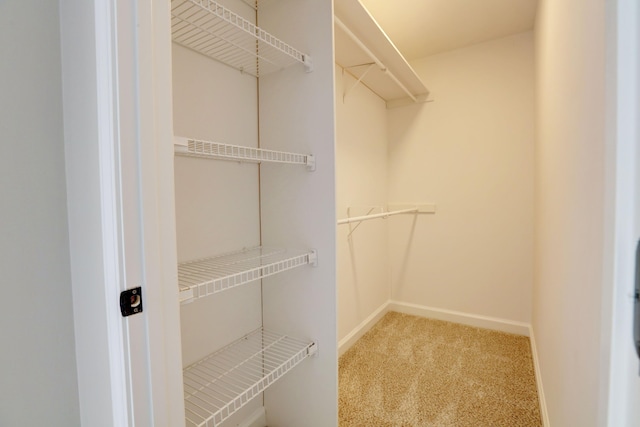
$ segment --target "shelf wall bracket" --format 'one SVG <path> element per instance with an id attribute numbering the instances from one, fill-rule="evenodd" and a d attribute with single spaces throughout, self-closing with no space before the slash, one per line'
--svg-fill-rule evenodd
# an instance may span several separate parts
<path id="1" fill-rule="evenodd" d="M 302 62 L 304 66 L 306 72 L 309 73 L 314 71 L 314 66 L 312 57 L 309 55 L 303 54 L 302 57 Z"/>
<path id="2" fill-rule="evenodd" d="M 316 159 L 314 155 L 310 154 L 308 155 L 306 155 L 306 167 L 308 171 L 315 171 L 316 169 Z"/>
<path id="3" fill-rule="evenodd" d="M 309 357 L 317 358 L 319 354 L 318 349 L 318 345 L 315 341 L 311 343 L 308 348 L 308 353 Z"/>
<path id="4" fill-rule="evenodd" d="M 417 98 L 392 72 L 388 70 L 386 65 L 351 31 L 338 17 L 334 17 L 334 21 L 345 33 L 350 39 L 364 51 L 366 55 L 370 57 L 379 68 L 383 72 L 410 98 L 411 98 L 413 102 L 417 102 Z"/>
<path id="5" fill-rule="evenodd" d="M 309 265 L 313 267 L 317 267 L 318 263 L 317 251 L 314 249 L 315 250 L 311 250 L 308 255 L 308 261 Z"/>
<path id="6" fill-rule="evenodd" d="M 368 73 L 376 64 L 374 63 L 366 63 L 368 64 L 363 64 L 355 66 L 349 67 L 348 68 L 353 68 L 363 66 L 367 66 L 367 68 L 362 75 L 358 78 L 357 79 L 355 83 L 348 88 L 343 92 L 343 104 L 345 101 L 346 97 L 351 90 L 352 90 L 365 78 Z M 343 74 L 344 76 L 344 72 L 347 68 L 343 68 Z"/>

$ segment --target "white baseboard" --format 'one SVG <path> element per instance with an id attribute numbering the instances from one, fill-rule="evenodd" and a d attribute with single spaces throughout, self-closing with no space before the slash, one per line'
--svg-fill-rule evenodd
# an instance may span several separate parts
<path id="1" fill-rule="evenodd" d="M 261 406 L 242 422 L 238 424 L 238 427 L 264 427 L 267 425 L 266 418 L 266 414 L 264 406 Z"/>
<path id="2" fill-rule="evenodd" d="M 388 304 L 388 311 L 393 311 L 429 318 L 457 323 L 482 328 L 494 330 L 526 336 L 529 336 L 530 330 L 530 326 L 528 323 L 512 321 L 506 319 L 496 318 L 443 309 L 436 308 L 401 302 L 391 300 Z"/>
<path id="3" fill-rule="evenodd" d="M 382 305 L 362 322 L 347 335 L 338 342 L 338 352 L 339 356 L 343 355 L 347 350 L 367 332 L 387 313 L 389 302 L 387 302 Z"/>
<path id="4" fill-rule="evenodd" d="M 540 404 L 540 408 L 543 427 L 550 427 L 548 412 L 544 393 L 541 373 L 537 349 L 533 329 L 530 325 L 530 331 L 529 335 L 531 346 L 532 355 L 533 359 L 536 382 Z"/>

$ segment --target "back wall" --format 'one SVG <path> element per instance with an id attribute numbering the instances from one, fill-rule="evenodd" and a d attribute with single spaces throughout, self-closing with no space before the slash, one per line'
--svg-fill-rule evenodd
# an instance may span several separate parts
<path id="1" fill-rule="evenodd" d="M 416 60 L 411 65 L 429 88 L 434 102 L 389 110 L 389 188 L 388 199 L 390 203 L 433 203 L 437 205 L 437 215 L 399 216 L 389 220 L 392 299 L 400 302 L 526 323 L 530 323 L 533 275 L 534 121 L 534 47 L 532 32 L 527 32 Z"/>

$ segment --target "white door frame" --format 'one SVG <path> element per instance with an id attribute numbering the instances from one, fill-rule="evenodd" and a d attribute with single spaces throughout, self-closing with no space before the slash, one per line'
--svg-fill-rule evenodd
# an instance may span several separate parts
<path id="1" fill-rule="evenodd" d="M 615 164 L 609 178 L 612 195 L 609 199 L 612 203 L 611 213 L 613 225 L 610 247 L 613 254 L 613 264 L 604 278 L 605 283 L 611 283 L 611 287 L 605 286 L 605 291 L 610 290 L 612 295 L 604 295 L 604 301 L 609 306 L 604 308 L 604 314 L 611 317 L 602 320 L 609 324 L 606 343 L 609 347 L 607 372 L 609 389 L 603 391 L 602 402 L 606 407 L 606 426 L 635 426 L 640 418 L 640 407 L 638 403 L 640 396 L 640 366 L 633 343 L 633 297 L 636 243 L 640 237 L 640 145 L 640 127 L 637 120 L 640 114 L 640 6 L 636 0 L 618 0 L 608 5 L 608 23 L 611 29 L 607 43 L 609 49 L 608 90 L 610 98 L 607 105 L 609 126 L 608 138 L 611 142 L 607 151 L 611 162 Z"/>
<path id="2" fill-rule="evenodd" d="M 180 310 L 177 281 L 176 225 L 174 191 L 174 172 L 171 37 L 170 0 L 150 0 L 137 3 L 138 79 L 139 95 L 140 181 L 142 208 L 142 225 L 144 240 L 144 273 L 146 288 L 148 322 L 147 327 L 148 350 L 153 357 L 149 358 L 154 427 L 168 427 L 183 426 L 185 421 L 180 324 Z"/>
<path id="3" fill-rule="evenodd" d="M 60 0 L 66 174 L 76 353 L 81 424 L 95 426 L 178 426 L 184 424 L 176 270 L 171 129 L 169 4 L 167 0 L 135 2 L 116 0 Z M 127 318 L 120 316 L 119 297 L 120 291 L 142 285 L 144 312 Z"/>

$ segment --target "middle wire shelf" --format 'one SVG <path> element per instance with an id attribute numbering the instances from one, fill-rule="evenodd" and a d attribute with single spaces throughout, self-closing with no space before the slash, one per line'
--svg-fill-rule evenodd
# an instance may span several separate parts
<path id="1" fill-rule="evenodd" d="M 178 264 L 178 277 L 179 297 L 181 303 L 189 303 L 195 299 L 205 297 L 241 285 L 305 265 L 315 266 L 317 261 L 316 251 L 291 251 L 279 248 L 254 247 L 239 251 L 216 256 L 182 263 Z"/>
<path id="2" fill-rule="evenodd" d="M 174 137 L 174 153 L 181 156 L 196 157 L 258 163 L 264 162 L 289 164 L 296 165 L 305 165 L 309 171 L 315 171 L 315 157 L 311 154 L 304 154 L 271 150 L 206 141 L 187 138 Z"/>

